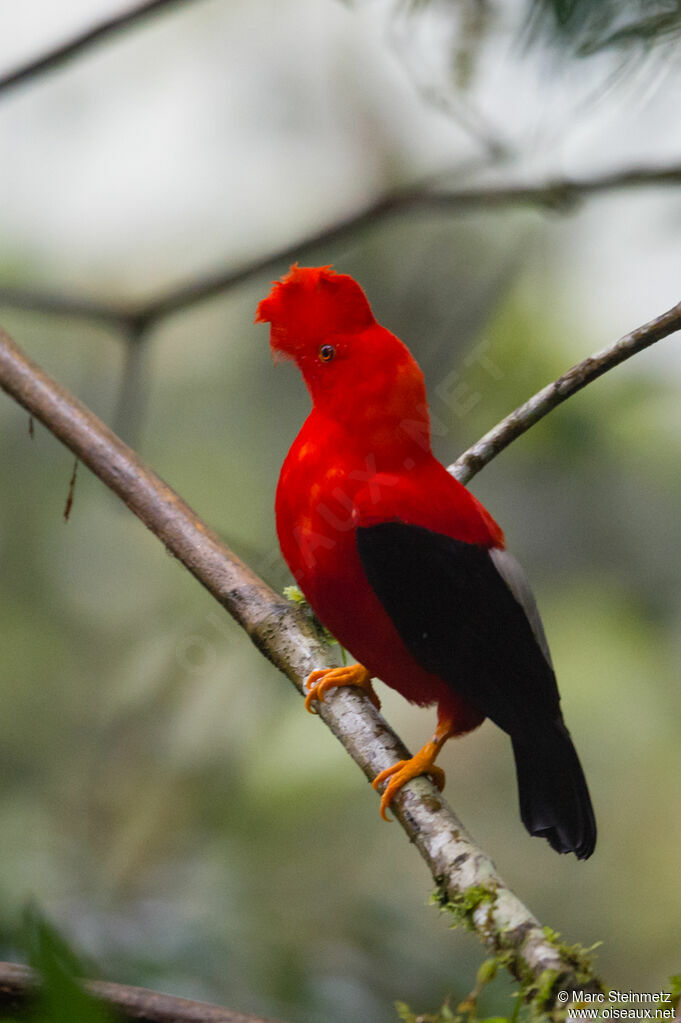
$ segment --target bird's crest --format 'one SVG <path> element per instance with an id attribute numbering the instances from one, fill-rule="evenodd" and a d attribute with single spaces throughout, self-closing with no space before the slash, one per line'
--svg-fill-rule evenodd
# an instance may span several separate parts
<path id="1" fill-rule="evenodd" d="M 271 343 L 273 348 L 285 354 L 294 355 L 297 349 L 337 333 L 351 333 L 365 329 L 376 322 L 363 290 L 350 275 L 336 273 L 330 266 L 302 267 L 295 263 L 280 281 L 275 281 L 268 297 L 258 304 L 255 322 L 269 322 L 271 326 Z"/>

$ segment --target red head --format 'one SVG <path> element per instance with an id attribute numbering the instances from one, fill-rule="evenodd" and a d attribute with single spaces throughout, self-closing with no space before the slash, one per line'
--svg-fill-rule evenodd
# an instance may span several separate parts
<path id="1" fill-rule="evenodd" d="M 269 296 L 259 303 L 255 322 L 269 322 L 271 347 L 274 355 L 294 359 L 302 372 L 316 408 L 333 419 L 366 431 L 369 427 L 392 431 L 397 441 L 401 422 L 427 418 L 425 390 L 421 371 L 406 347 L 399 339 L 377 323 L 362 289 L 351 276 L 336 273 L 329 267 L 305 268 L 296 264 L 280 282 L 275 282 Z"/>

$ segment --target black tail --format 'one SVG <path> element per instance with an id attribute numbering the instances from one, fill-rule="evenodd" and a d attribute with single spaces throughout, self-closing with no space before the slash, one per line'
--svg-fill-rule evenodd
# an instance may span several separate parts
<path id="1" fill-rule="evenodd" d="M 594 852 L 596 838 L 596 823 L 586 782 L 575 748 L 563 721 L 555 720 L 537 736 L 512 737 L 518 784 L 521 818 L 530 834 L 546 838 L 553 849 L 561 853 L 574 852 L 579 859 L 586 859 Z"/>

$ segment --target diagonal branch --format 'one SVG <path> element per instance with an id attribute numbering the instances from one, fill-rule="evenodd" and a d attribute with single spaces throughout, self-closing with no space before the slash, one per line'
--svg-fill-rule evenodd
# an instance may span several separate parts
<path id="1" fill-rule="evenodd" d="M 304 680 L 313 669 L 331 663 L 331 652 L 305 614 L 275 593 L 229 550 L 184 501 L 92 413 L 25 356 L 4 331 L 0 329 L 0 386 L 74 452 L 138 517 L 232 615 L 259 649 L 302 691 Z M 542 1007 L 553 1005 L 558 989 L 600 990 L 595 976 L 546 934 L 534 916 L 502 881 L 489 857 L 477 847 L 432 783 L 423 776 L 403 787 L 393 801 L 394 814 L 427 863 L 446 906 L 457 913 L 458 919 L 475 931 L 489 951 L 500 957 L 521 984 L 526 999 L 536 998 L 541 990 Z M 363 694 L 340 688 L 319 706 L 319 714 L 369 779 L 408 754 L 400 740 Z"/>
<path id="2" fill-rule="evenodd" d="M 456 460 L 447 470 L 460 481 L 465 484 L 513 441 L 566 399 L 608 371 L 654 343 L 681 329 L 681 301 L 671 309 L 625 335 L 612 345 L 578 363 L 556 380 L 545 387 L 505 418 Z"/>
<path id="3" fill-rule="evenodd" d="M 301 260 L 322 246 L 340 242 L 348 236 L 372 226 L 399 211 L 405 211 L 420 204 L 426 194 L 417 186 L 397 191 L 375 200 L 364 208 L 291 244 L 249 262 L 240 267 L 219 268 L 197 280 L 193 279 L 177 285 L 141 304 L 137 311 L 138 318 L 154 322 L 227 291 L 263 273 L 272 272 L 294 260 Z"/>
<path id="4" fill-rule="evenodd" d="M 10 72 L 0 76 L 0 96 L 15 87 L 54 69 L 94 45 L 132 25 L 140 22 L 164 8 L 178 5 L 184 0 L 146 0 L 138 6 L 104 20 L 94 26 L 79 33 L 69 40 L 56 46 L 45 53 Z"/>

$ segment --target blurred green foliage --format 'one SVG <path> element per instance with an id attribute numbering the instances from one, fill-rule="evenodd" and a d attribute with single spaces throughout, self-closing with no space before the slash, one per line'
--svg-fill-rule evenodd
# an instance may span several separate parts
<path id="1" fill-rule="evenodd" d="M 73 460 L 46 431 L 0 394 L 0 863 L 0 956 L 26 959 L 25 906 L 34 903 L 101 976 L 299 1023 L 395 1022 L 394 1000 L 424 1011 L 458 1006 L 472 989 L 483 954 L 474 936 L 456 931 L 426 903 L 432 881 L 398 830 L 379 821 L 376 797 L 332 737 L 219 607 L 99 483 L 81 468 L 69 523 L 63 521 Z M 30 184 L 34 222 L 5 227 L 14 192 L 4 189 L 0 266 L 5 281 L 117 297 L 138 296 L 225 258 L 235 265 L 303 236 L 435 165 L 479 166 L 476 131 L 466 143 L 431 109 L 421 135 L 397 72 L 386 73 L 338 17 L 338 45 L 317 45 L 315 3 L 292 29 L 289 5 L 188 4 L 154 30 L 89 60 L 4 110 L 5 173 L 18 165 Z M 678 368 L 660 345 L 586 389 L 516 442 L 471 484 L 502 524 L 536 591 L 558 671 L 565 712 L 588 777 L 599 822 L 599 845 L 588 864 L 561 857 L 527 836 L 519 820 L 511 751 L 506 738 L 489 724 L 444 750 L 447 796 L 505 878 L 542 921 L 586 947 L 601 939 L 601 975 L 622 989 L 658 991 L 678 965 L 679 734 L 678 665 L 681 648 L 681 428 Z M 437 453 L 447 463 L 534 391 L 604 343 L 602 305 L 625 303 L 629 291 L 659 276 L 679 219 L 672 201 L 644 207 L 641 232 L 631 205 L 547 220 L 532 211 L 396 217 L 317 254 L 364 284 L 378 318 L 410 345 L 427 373 Z M 140 367 L 143 418 L 124 424 L 127 439 L 278 591 L 290 584 L 274 536 L 273 501 L 278 469 L 309 405 L 296 371 L 270 365 L 266 329 L 252 326 L 255 305 L 270 287 L 264 277 L 169 319 L 150 333 Z M 489 103 L 502 143 L 525 113 L 543 116 L 551 131 L 529 137 L 544 170 L 565 170 L 564 102 L 576 95 L 579 120 L 623 56 L 675 38 L 679 5 L 581 0 L 518 4 L 509 33 L 502 3 L 394 4 L 419 18 L 429 7 L 461 15 L 456 33 L 434 26 L 436 43 L 452 47 L 440 84 L 431 37 L 422 52 L 431 99 L 496 80 Z M 123 340 L 99 326 L 2 310 L 2 322 L 31 355 L 110 423 L 116 418 L 125 356 Z M 421 745 L 434 719 L 380 686 L 385 715 L 411 746 Z M 512 982 L 501 973 L 479 996 L 479 1014 L 509 1016 Z M 626 238 L 627 278 L 606 286 L 622 262 L 587 259 L 597 239 Z M 34 962 L 50 971 L 66 957 L 41 923 Z M 618 147 L 592 121 L 587 154 L 617 159 Z M 540 84 L 521 89 L 531 43 L 545 62 Z M 591 79 L 580 56 L 603 53 L 613 61 Z M 643 146 L 626 124 L 637 157 L 661 158 L 647 135 Z M 566 86 L 556 72 L 558 52 L 578 73 Z M 213 62 L 220 72 L 195 94 L 189 88 Z M 297 77 L 304 49 L 316 60 L 314 77 Z M 578 277 L 582 263 L 597 268 L 599 282 Z M 673 142 L 675 121 L 663 118 L 660 134 Z M 406 48 L 419 49 L 409 21 Z M 169 94 L 169 107 L 146 102 Z"/>
<path id="2" fill-rule="evenodd" d="M 647 49 L 681 33 L 681 5 L 677 2 L 651 2 L 647 0 L 534 0 L 528 7 L 528 21 L 534 32 L 550 38 L 578 56 L 587 56 L 605 48 L 625 47 L 637 44 Z"/>
<path id="3" fill-rule="evenodd" d="M 484 35 L 498 22 L 508 25 L 514 22 L 521 27 L 528 41 L 534 44 L 559 48 L 569 57 L 586 57 L 608 48 L 623 50 L 636 44 L 647 49 L 681 34 L 681 4 L 676 0 L 568 0 L 526 0 L 522 6 L 508 1 L 494 4 L 487 0 L 397 0 L 396 6 L 417 15 L 427 8 L 437 7 L 444 17 L 448 15 L 469 31 L 462 38 L 468 48 L 475 44 L 475 36 Z"/>

